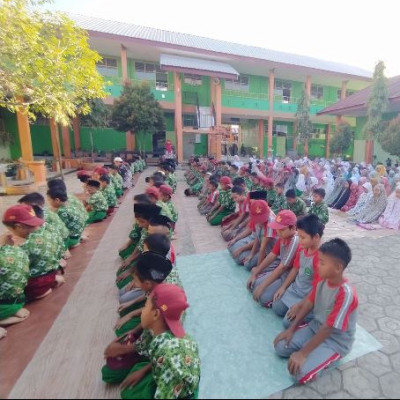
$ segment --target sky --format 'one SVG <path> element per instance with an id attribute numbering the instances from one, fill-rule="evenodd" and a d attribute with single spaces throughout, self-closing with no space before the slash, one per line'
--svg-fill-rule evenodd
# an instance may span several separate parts
<path id="1" fill-rule="evenodd" d="M 186 33 L 292 53 L 309 56 L 359 67 L 372 71 L 379 60 L 383 60 L 387 68 L 385 73 L 388 77 L 400 75 L 400 53 L 397 45 L 399 18 L 393 1 L 387 0 L 372 1 L 346 0 L 325 1 L 321 0 L 251 0 L 243 1 L 199 0 L 195 1 L 181 0 L 154 0 L 150 1 L 130 0 L 54 0 L 50 8 L 58 10 L 173 31 Z"/>

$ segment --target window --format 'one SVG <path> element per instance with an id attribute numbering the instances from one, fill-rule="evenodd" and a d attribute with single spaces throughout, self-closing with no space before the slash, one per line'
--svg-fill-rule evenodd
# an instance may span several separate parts
<path id="1" fill-rule="evenodd" d="M 168 89 L 168 72 L 162 71 L 161 70 L 159 66 L 157 66 L 156 69 L 156 90 L 163 91 L 167 91 Z"/>
<path id="2" fill-rule="evenodd" d="M 322 86 L 318 85 L 312 85 L 311 90 L 311 99 L 314 100 L 322 100 L 324 96 L 324 89 Z"/>
<path id="3" fill-rule="evenodd" d="M 189 74 L 185 73 L 184 76 L 184 83 L 194 86 L 201 86 L 202 84 L 202 77 L 199 75 L 193 74 Z"/>
<path id="4" fill-rule="evenodd" d="M 346 90 L 346 98 L 354 94 L 356 92 L 353 90 Z M 342 99 L 341 98 L 342 91 L 343 90 L 339 89 L 337 91 L 337 99 L 338 101 Z"/>
<path id="5" fill-rule="evenodd" d="M 101 61 L 97 63 L 97 69 L 100 74 L 106 76 L 118 76 L 118 65 L 117 60 L 116 58 L 112 58 L 104 57 Z"/>
<path id="6" fill-rule="evenodd" d="M 136 76 L 137 79 L 142 80 L 155 81 L 156 79 L 156 65 L 152 63 L 135 62 L 135 66 Z"/>
<path id="7" fill-rule="evenodd" d="M 286 125 L 275 125 L 273 129 L 273 135 L 280 136 L 285 136 L 285 138 L 288 134 L 288 126 Z"/>
<path id="8" fill-rule="evenodd" d="M 282 101 L 284 103 L 289 103 L 291 99 L 291 96 L 292 82 L 289 81 L 275 80 L 275 84 L 274 93 L 276 97 L 277 95 L 279 99 L 280 97 Z"/>
<path id="9" fill-rule="evenodd" d="M 315 128 L 313 128 L 313 133 L 314 137 L 318 138 L 319 139 L 325 139 L 325 133 L 326 135 L 325 128 L 317 127 Z"/>
<path id="10" fill-rule="evenodd" d="M 197 120 L 195 115 L 184 114 L 183 117 L 183 125 L 186 127 L 193 127 L 197 126 Z"/>
<path id="11" fill-rule="evenodd" d="M 238 80 L 229 79 L 225 79 L 225 89 L 230 90 L 249 91 L 249 78 L 248 76 L 240 75 L 238 79 Z"/>

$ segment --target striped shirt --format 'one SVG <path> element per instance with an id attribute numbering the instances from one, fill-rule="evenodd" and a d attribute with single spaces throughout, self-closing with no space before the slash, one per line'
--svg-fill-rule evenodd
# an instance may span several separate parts
<path id="1" fill-rule="evenodd" d="M 293 237 L 284 240 L 279 238 L 271 252 L 280 258 L 282 263 L 285 267 L 290 268 L 292 267 L 298 250 L 299 244 L 299 238 L 297 232 Z"/>

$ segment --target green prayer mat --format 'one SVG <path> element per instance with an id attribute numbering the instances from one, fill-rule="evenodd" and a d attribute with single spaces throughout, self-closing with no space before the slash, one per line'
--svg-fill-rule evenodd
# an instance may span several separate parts
<path id="1" fill-rule="evenodd" d="M 126 323 L 119 329 L 116 329 L 115 332 L 116 336 L 119 338 L 126 334 L 127 332 L 131 331 L 137 327 L 141 322 L 141 318 L 140 316 L 138 317 L 134 317 Z"/>
<path id="2" fill-rule="evenodd" d="M 126 309 L 120 312 L 120 317 L 123 317 L 131 312 L 139 309 L 144 308 L 146 302 L 145 300 L 138 303 L 136 303 L 132 305 Z"/>
<path id="3" fill-rule="evenodd" d="M 136 248 L 137 244 L 139 240 L 136 240 L 138 241 L 132 243 L 125 249 L 119 252 L 119 256 L 123 259 L 125 260 L 126 259 L 131 255 L 132 255 L 134 251 Z"/>
<path id="4" fill-rule="evenodd" d="M 234 399 L 264 398 L 292 386 L 294 382 L 287 369 L 287 360 L 278 357 L 274 351 L 273 340 L 283 330 L 282 319 L 276 316 L 272 310 L 264 308 L 255 303 L 246 288 L 249 273 L 242 268 L 238 267 L 227 251 L 178 257 L 179 272 L 190 304 L 185 323 L 186 330 L 199 344 L 202 366 L 199 398 L 215 399 L 219 398 Z M 374 337 L 358 326 L 355 343 L 352 351 L 341 363 L 348 362 L 371 352 L 379 350 L 382 346 Z"/>
<path id="5" fill-rule="evenodd" d="M 224 210 L 216 215 L 216 216 L 209 221 L 210 224 L 214 226 L 221 225 L 224 218 L 232 214 L 235 211 L 230 211 Z"/>
<path id="6" fill-rule="evenodd" d="M 129 284 L 133 280 L 133 276 L 130 275 L 128 276 L 122 280 L 117 282 L 116 284 L 117 288 L 121 290 L 122 289 Z"/>
<path id="7" fill-rule="evenodd" d="M 103 382 L 110 384 L 119 384 L 123 382 L 130 372 L 132 368 L 115 370 L 109 368 L 107 365 L 104 365 L 101 371 L 102 375 L 102 378 Z"/>
<path id="8" fill-rule="evenodd" d="M 121 399 L 153 399 L 157 388 L 153 379 L 152 373 L 148 373 L 137 385 L 127 388 L 121 391 Z M 143 362 L 137 364 L 132 368 L 131 373 L 139 370 L 143 368 L 149 364 L 149 362 Z"/>

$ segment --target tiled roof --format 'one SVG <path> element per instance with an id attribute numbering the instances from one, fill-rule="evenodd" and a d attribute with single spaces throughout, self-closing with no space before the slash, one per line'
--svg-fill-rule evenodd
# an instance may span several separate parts
<path id="1" fill-rule="evenodd" d="M 318 115 L 330 114 L 335 115 L 351 115 L 351 112 L 354 111 L 367 110 L 367 106 L 368 100 L 370 96 L 371 90 L 371 86 L 370 86 L 350 96 L 345 99 L 334 104 L 320 111 Z M 389 103 L 394 102 L 394 101 L 399 102 L 400 98 L 400 76 L 396 76 L 388 80 Z"/>
<path id="2" fill-rule="evenodd" d="M 238 77 L 240 74 L 231 66 L 229 64 L 218 62 L 201 59 L 192 58 L 170 55 L 165 54 L 161 54 L 160 59 L 160 66 L 175 67 L 185 69 L 213 72 L 220 73 L 228 75 L 232 75 L 232 77 Z"/>
<path id="3" fill-rule="evenodd" d="M 73 14 L 69 14 L 70 18 L 74 20 L 78 26 L 86 30 L 96 32 L 150 41 L 188 48 L 219 53 L 236 56 L 252 58 L 286 64 L 299 66 L 365 78 L 371 78 L 372 72 L 360 68 L 323 60 L 315 58 L 266 49 L 259 47 L 244 45 L 187 34 L 162 30 L 126 23 L 111 21 L 99 18 L 85 16 Z"/>

